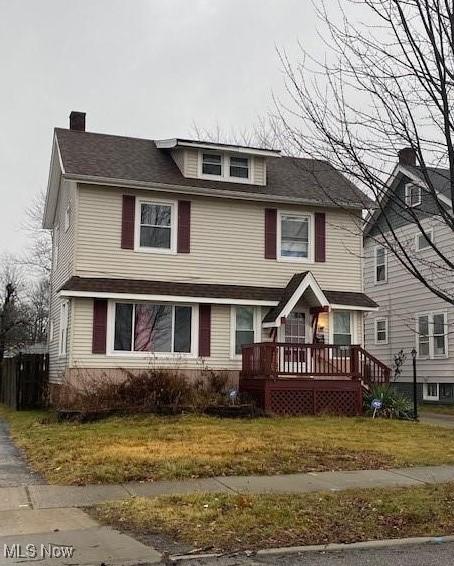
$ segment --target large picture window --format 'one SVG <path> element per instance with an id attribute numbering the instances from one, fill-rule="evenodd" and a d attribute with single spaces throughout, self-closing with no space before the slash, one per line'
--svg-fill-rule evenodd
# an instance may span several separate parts
<path id="1" fill-rule="evenodd" d="M 114 351 L 121 352 L 179 353 L 191 353 L 192 335 L 192 306 L 144 303 L 116 303 L 114 311 Z"/>
<path id="2" fill-rule="evenodd" d="M 426 313 L 417 315 L 416 328 L 416 345 L 419 358 L 434 358 L 447 356 L 447 315 L 444 311 L 443 313 Z"/>
<path id="3" fill-rule="evenodd" d="M 311 232 L 311 217 L 307 215 L 280 214 L 280 257 L 285 258 L 299 260 L 310 260 Z"/>
<path id="4" fill-rule="evenodd" d="M 160 251 L 172 250 L 173 246 L 173 224 L 174 206 L 169 203 L 139 202 L 139 212 L 140 218 L 138 239 L 140 248 L 159 250 Z"/>

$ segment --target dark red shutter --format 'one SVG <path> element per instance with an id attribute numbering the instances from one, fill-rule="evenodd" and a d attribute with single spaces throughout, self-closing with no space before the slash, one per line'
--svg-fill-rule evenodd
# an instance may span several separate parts
<path id="1" fill-rule="evenodd" d="M 199 304 L 199 357 L 209 357 L 211 353 L 211 304 Z"/>
<path id="2" fill-rule="evenodd" d="M 277 233 L 277 209 L 265 208 L 265 259 L 276 259 Z"/>
<path id="3" fill-rule="evenodd" d="M 94 299 L 93 306 L 93 328 L 92 349 L 92 353 L 97 354 L 105 354 L 106 352 L 107 317 L 107 299 Z"/>
<path id="4" fill-rule="evenodd" d="M 122 216 L 121 241 L 121 248 L 126 249 L 134 249 L 135 218 L 135 197 L 130 195 L 123 195 Z"/>
<path id="5" fill-rule="evenodd" d="M 190 238 L 191 216 L 191 201 L 178 201 L 178 220 L 177 243 L 177 253 L 190 253 Z"/>
<path id="6" fill-rule="evenodd" d="M 326 262 L 326 226 L 325 213 L 315 213 L 315 262 Z"/>

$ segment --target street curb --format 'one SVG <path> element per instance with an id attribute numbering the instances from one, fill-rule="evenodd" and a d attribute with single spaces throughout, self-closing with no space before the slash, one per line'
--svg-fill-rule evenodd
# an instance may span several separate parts
<path id="1" fill-rule="evenodd" d="M 282 547 L 253 551 L 244 551 L 231 553 L 232 555 L 261 556 L 269 556 L 281 554 L 295 554 L 309 552 L 322 552 L 339 551 L 381 548 L 423 544 L 441 544 L 450 542 L 454 542 L 454 535 L 437 537 L 417 537 L 397 539 L 390 539 L 376 540 L 352 543 L 332 543 L 324 545 L 310 545 L 304 546 Z M 229 556 L 229 553 L 207 553 L 201 554 L 172 555 L 169 558 L 171 562 L 176 562 L 203 559 L 215 558 L 223 556 Z"/>

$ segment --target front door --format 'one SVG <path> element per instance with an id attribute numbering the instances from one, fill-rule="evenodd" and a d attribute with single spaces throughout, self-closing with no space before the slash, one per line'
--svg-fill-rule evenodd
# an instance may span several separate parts
<path id="1" fill-rule="evenodd" d="M 306 344 L 307 328 L 307 312 L 295 310 L 291 312 L 288 316 L 285 323 L 284 341 L 290 345 L 285 350 L 284 361 L 285 367 L 285 371 L 289 373 L 301 374 L 306 372 L 307 362 L 307 357 L 308 353 L 306 349 L 297 347 L 296 344 Z M 293 348 L 290 344 L 296 345 Z"/>

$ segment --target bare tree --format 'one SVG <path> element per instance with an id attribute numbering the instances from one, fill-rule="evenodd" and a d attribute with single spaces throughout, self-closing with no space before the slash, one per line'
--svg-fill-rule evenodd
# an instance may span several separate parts
<path id="1" fill-rule="evenodd" d="M 281 144 L 286 152 L 328 161 L 374 198 L 373 206 L 365 200 L 364 205 L 370 215 L 381 216 L 374 237 L 386 246 L 411 275 L 415 277 L 433 294 L 454 305 L 454 254 L 436 241 L 428 240 L 433 252 L 430 259 L 414 253 L 392 219 L 398 218 L 417 227 L 421 234 L 425 234 L 423 220 L 428 217 L 454 232 L 454 215 L 445 193 L 454 203 L 454 3 L 442 0 L 341 0 L 332 13 L 324 4 L 317 9 L 327 53 L 322 61 L 314 58 L 301 46 L 301 59 L 293 62 L 283 51 L 279 53 L 286 78 L 287 96 L 276 101 L 276 111 L 272 119 L 280 132 Z M 430 206 L 409 208 L 403 196 L 389 189 L 387 180 L 401 148 L 410 148 L 417 157 L 417 167 L 412 169 L 424 184 Z M 444 198 L 440 191 L 440 178 L 445 188 Z"/>
<path id="2" fill-rule="evenodd" d="M 41 276 L 49 277 L 51 269 L 52 255 L 52 238 L 51 231 L 43 228 L 42 225 L 45 203 L 45 194 L 42 190 L 33 200 L 30 206 L 26 209 L 25 214 L 24 230 L 28 233 L 30 240 L 30 244 L 22 257 L 18 259 L 21 264 L 31 268 L 34 273 Z"/>

